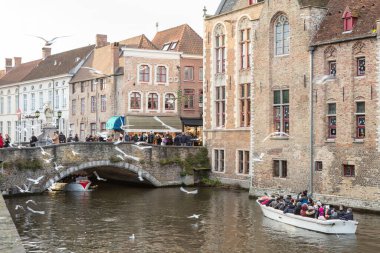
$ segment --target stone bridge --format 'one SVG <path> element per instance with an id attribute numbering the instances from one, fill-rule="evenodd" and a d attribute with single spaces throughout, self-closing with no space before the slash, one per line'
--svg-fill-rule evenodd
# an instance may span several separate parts
<path id="1" fill-rule="evenodd" d="M 158 187 L 177 185 L 184 183 L 191 184 L 201 171 L 209 169 L 209 162 L 207 156 L 207 149 L 200 147 L 189 147 L 146 145 L 136 145 L 132 143 L 121 143 L 117 145 L 104 142 L 78 142 L 47 146 L 30 148 L 7 148 L 0 149 L 0 160 L 1 164 L 0 179 L 0 187 L 1 191 L 8 190 L 11 194 L 18 192 L 16 185 L 20 187 L 24 184 L 32 186 L 32 192 L 42 192 L 55 183 L 71 175 L 84 174 L 90 175 L 96 170 L 100 177 L 118 181 L 148 184 Z M 26 179 L 28 178 L 35 179 L 44 176 L 38 184 L 34 184 Z M 143 181 L 138 180 L 138 174 L 142 175 Z"/>

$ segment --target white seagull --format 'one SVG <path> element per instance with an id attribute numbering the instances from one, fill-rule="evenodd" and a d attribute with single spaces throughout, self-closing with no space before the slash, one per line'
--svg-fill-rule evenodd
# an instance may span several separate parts
<path id="1" fill-rule="evenodd" d="M 123 155 L 122 157 L 119 153 L 117 156 L 117 157 L 124 161 Z"/>
<path id="2" fill-rule="evenodd" d="M 38 184 L 39 182 L 44 176 L 40 176 L 39 178 L 35 179 L 27 178 L 27 180 L 28 180 L 34 183 L 34 184 Z"/>
<path id="3" fill-rule="evenodd" d="M 263 160 L 263 158 L 265 154 L 263 153 L 261 153 L 259 157 L 254 157 L 253 156 L 252 161 L 258 162 L 262 162 Z"/>
<path id="4" fill-rule="evenodd" d="M 153 147 L 151 146 L 145 146 L 135 145 L 131 145 L 141 150 L 147 149 L 151 149 Z"/>
<path id="5" fill-rule="evenodd" d="M 182 187 L 180 187 L 180 189 L 181 191 L 186 193 L 189 194 L 197 194 L 198 192 L 198 190 L 197 189 L 192 191 L 188 191 Z"/>
<path id="6" fill-rule="evenodd" d="M 120 144 L 122 141 L 120 140 L 115 141 L 113 144 L 116 145 Z"/>
<path id="7" fill-rule="evenodd" d="M 31 192 L 30 191 L 29 187 L 24 184 L 23 185 L 25 190 L 23 191 L 27 192 Z"/>
<path id="8" fill-rule="evenodd" d="M 133 235 L 129 236 L 129 239 L 134 240 L 135 238 L 135 234 L 131 234 Z"/>
<path id="9" fill-rule="evenodd" d="M 102 181 L 107 181 L 107 179 L 103 178 L 100 177 L 96 171 L 93 172 L 97 178 L 97 180 Z"/>
<path id="10" fill-rule="evenodd" d="M 16 205 L 15 208 L 15 210 L 21 209 L 25 211 L 24 207 L 20 205 Z"/>
<path id="11" fill-rule="evenodd" d="M 54 162 L 55 167 L 54 168 L 56 171 L 60 171 L 58 170 L 65 167 L 61 165 L 57 165 L 57 164 L 58 163 Z"/>
<path id="12" fill-rule="evenodd" d="M 75 156 L 79 155 L 81 153 L 79 153 L 74 150 L 72 150 L 72 154 Z"/>
<path id="13" fill-rule="evenodd" d="M 199 219 L 199 218 L 201 214 L 193 214 L 192 216 L 186 217 L 188 218 L 192 218 Z"/>
<path id="14" fill-rule="evenodd" d="M 27 209 L 33 213 L 41 214 L 45 214 L 45 211 L 38 211 L 34 210 L 31 208 L 27 206 Z"/>
<path id="15" fill-rule="evenodd" d="M 140 158 L 133 156 L 128 155 L 118 147 L 115 147 L 115 151 L 116 150 L 124 155 L 124 157 L 134 160 L 138 162 L 140 161 Z"/>
<path id="16" fill-rule="evenodd" d="M 19 192 L 22 193 L 29 192 L 29 190 L 25 190 L 20 187 L 16 185 L 15 185 L 17 189 L 18 187 Z"/>
<path id="17" fill-rule="evenodd" d="M 25 202 L 26 204 L 31 203 L 35 204 L 33 205 L 37 205 L 37 204 L 34 200 L 30 199 Z"/>
<path id="18" fill-rule="evenodd" d="M 46 155 L 51 156 L 51 154 L 47 153 L 40 145 L 39 147 L 41 150 L 42 155 Z"/>
<path id="19" fill-rule="evenodd" d="M 55 37 L 49 40 L 46 39 L 40 36 L 31 35 L 31 36 L 41 39 L 45 41 L 45 46 L 50 46 L 59 38 L 70 37 L 68 36 L 61 36 Z"/>
<path id="20" fill-rule="evenodd" d="M 50 162 L 54 159 L 52 158 L 48 159 L 42 159 L 46 162 L 45 163 L 49 164 L 47 163 L 52 163 Z"/>
<path id="21" fill-rule="evenodd" d="M 142 172 L 140 169 L 138 172 L 138 178 L 140 181 L 144 181 L 143 177 L 142 176 Z"/>

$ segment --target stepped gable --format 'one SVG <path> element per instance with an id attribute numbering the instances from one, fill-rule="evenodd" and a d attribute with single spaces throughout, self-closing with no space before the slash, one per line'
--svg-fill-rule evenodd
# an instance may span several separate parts
<path id="1" fill-rule="evenodd" d="M 84 47 L 75 49 L 57 54 L 51 55 L 41 61 L 39 65 L 30 72 L 23 80 L 24 81 L 32 80 L 54 76 L 71 73 L 69 72 L 78 65 L 82 60 L 88 56 L 90 52 L 94 49 L 94 45 Z"/>
<path id="2" fill-rule="evenodd" d="M 380 17 L 380 1 L 376 0 L 330 0 L 327 6 L 328 11 L 322 23 L 313 40 L 312 44 L 315 45 L 332 43 L 345 40 L 365 38 L 366 37 L 376 37 L 376 22 Z M 357 21 L 351 32 L 344 32 L 343 27 L 343 19 L 342 17 L 347 7 L 357 19 Z"/>
<path id="3" fill-rule="evenodd" d="M 16 67 L 14 67 L 0 79 L 0 85 L 4 85 L 9 84 L 21 82 L 32 70 L 38 66 L 38 64 L 43 60 L 41 59 L 37 60 L 31 62 L 23 63 Z"/>
<path id="4" fill-rule="evenodd" d="M 203 40 L 187 23 L 182 25 L 165 30 L 156 33 L 155 37 L 152 41 L 156 46 L 160 50 L 173 51 L 178 52 L 182 52 L 186 54 L 198 55 L 202 55 L 203 51 Z M 163 46 L 167 45 L 168 47 L 167 49 Z"/>

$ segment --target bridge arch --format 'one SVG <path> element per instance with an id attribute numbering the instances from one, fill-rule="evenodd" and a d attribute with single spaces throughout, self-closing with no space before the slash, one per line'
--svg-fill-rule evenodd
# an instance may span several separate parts
<path id="1" fill-rule="evenodd" d="M 129 171 L 137 174 L 140 170 L 142 174 L 142 177 L 153 185 L 153 186 L 158 187 L 162 186 L 162 183 L 153 176 L 150 173 L 139 166 L 125 162 L 112 163 L 108 160 L 102 160 L 98 161 L 85 162 L 77 166 L 72 166 L 68 167 L 64 170 L 52 177 L 48 179 L 42 189 L 45 190 L 52 186 L 53 184 L 70 175 L 75 172 L 94 168 L 103 167 L 111 167 Z"/>

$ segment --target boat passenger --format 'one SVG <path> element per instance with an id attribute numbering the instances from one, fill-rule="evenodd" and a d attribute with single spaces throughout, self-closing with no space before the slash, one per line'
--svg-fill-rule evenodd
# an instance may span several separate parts
<path id="1" fill-rule="evenodd" d="M 315 214 L 315 210 L 313 206 L 308 206 L 308 210 L 306 212 L 306 216 L 312 218 L 314 218 Z"/>
<path id="2" fill-rule="evenodd" d="M 347 220 L 345 221 L 349 220 L 353 220 L 353 216 L 352 209 L 350 208 L 348 208 L 346 214 L 345 214 L 339 218 L 342 220 Z"/>
<path id="3" fill-rule="evenodd" d="M 337 215 L 338 215 L 336 211 L 335 212 L 335 207 L 334 209 L 332 206 L 331 211 L 330 219 L 337 219 Z"/>
<path id="4" fill-rule="evenodd" d="M 308 206 L 305 202 L 304 204 L 302 204 L 301 208 L 300 215 L 305 217 L 306 215 L 307 210 L 308 212 Z"/>
<path id="5" fill-rule="evenodd" d="M 337 213 L 337 218 L 339 219 L 347 213 L 344 211 L 344 209 L 343 205 L 340 205 L 339 207 L 339 211 Z"/>
<path id="6" fill-rule="evenodd" d="M 301 207 L 302 206 L 301 202 L 297 202 L 296 207 L 294 211 L 295 216 L 296 215 L 300 215 Z"/>
<path id="7" fill-rule="evenodd" d="M 320 220 L 326 220 L 324 211 L 324 207 L 322 206 L 320 206 L 318 210 L 319 215 L 318 218 Z"/>

